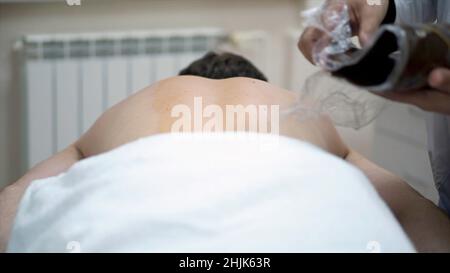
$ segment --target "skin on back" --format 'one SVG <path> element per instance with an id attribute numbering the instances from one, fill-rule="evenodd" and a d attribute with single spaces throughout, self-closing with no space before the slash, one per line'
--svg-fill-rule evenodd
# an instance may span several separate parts
<path id="1" fill-rule="evenodd" d="M 171 115 L 173 108 L 178 105 L 186 105 L 194 111 L 194 98 L 201 98 L 203 107 L 210 105 L 218 105 L 225 111 L 227 105 L 235 106 L 240 105 L 246 106 L 250 105 L 263 106 L 279 105 L 281 110 L 286 109 L 291 106 L 298 100 L 295 93 L 276 87 L 265 82 L 248 78 L 234 78 L 223 80 L 213 80 L 191 76 L 181 76 L 167 79 L 145 89 L 108 110 L 77 143 L 83 155 L 87 157 L 106 152 L 122 145 L 147 136 L 164 133 L 170 133 L 176 118 Z M 322 148 L 327 151 L 340 157 L 345 157 L 348 150 L 341 140 L 328 118 L 324 116 L 320 116 L 299 122 L 293 118 L 285 117 L 280 117 L 280 130 L 281 134 L 306 141 Z M 224 125 L 227 117 L 224 115 Z M 203 119 L 204 124 L 209 119 Z"/>

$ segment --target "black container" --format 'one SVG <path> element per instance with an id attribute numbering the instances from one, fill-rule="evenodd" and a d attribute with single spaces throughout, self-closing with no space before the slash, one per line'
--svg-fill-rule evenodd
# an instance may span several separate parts
<path id="1" fill-rule="evenodd" d="M 374 37 L 373 41 L 365 48 L 346 53 L 342 56 L 337 55 L 333 58 L 338 61 L 342 59 L 341 65 L 336 69 L 331 71 L 334 76 L 344 78 L 348 81 L 356 85 L 374 92 L 405 92 L 415 90 L 423 89 L 428 87 L 428 78 L 431 71 L 435 68 L 439 67 L 450 68 L 450 53 L 449 49 L 450 41 L 450 24 L 421 24 L 419 25 L 388 25 L 381 27 Z"/>

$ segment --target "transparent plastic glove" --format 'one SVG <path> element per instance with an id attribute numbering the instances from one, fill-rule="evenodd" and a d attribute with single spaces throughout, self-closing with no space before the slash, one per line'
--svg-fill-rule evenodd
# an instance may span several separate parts
<path id="1" fill-rule="evenodd" d="M 351 51 L 357 48 L 352 39 L 352 31 L 349 12 L 349 8 L 345 0 L 330 0 L 325 2 L 319 7 L 308 10 L 302 13 L 306 27 L 313 27 L 323 32 L 320 39 L 314 45 L 312 49 L 312 56 L 314 63 L 326 70 L 333 70 L 338 69 L 342 59 L 334 61 L 333 56 Z"/>

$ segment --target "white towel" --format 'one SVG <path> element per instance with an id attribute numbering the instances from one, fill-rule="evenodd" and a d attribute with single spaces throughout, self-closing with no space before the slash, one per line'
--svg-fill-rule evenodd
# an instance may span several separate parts
<path id="1" fill-rule="evenodd" d="M 255 252 L 414 252 L 413 247 L 392 215 L 363 174 L 343 160 L 328 154 L 312 145 L 290 138 L 259 134 L 224 134 L 160 135 L 142 139 L 101 155 L 79 162 L 66 173 L 59 176 L 33 182 L 22 199 L 12 232 L 8 252 Z"/>

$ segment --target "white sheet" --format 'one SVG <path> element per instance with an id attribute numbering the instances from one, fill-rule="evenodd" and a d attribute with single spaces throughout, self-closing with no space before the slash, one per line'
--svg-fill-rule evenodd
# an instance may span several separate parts
<path id="1" fill-rule="evenodd" d="M 33 182 L 24 195 L 16 218 L 8 248 L 8 252 L 65 252 L 70 251 L 93 252 L 371 252 L 414 252 L 413 247 L 389 211 L 363 174 L 342 160 L 328 154 L 309 144 L 283 137 L 251 134 L 165 135 L 149 137 L 121 147 L 108 153 L 79 162 L 64 175 Z"/>

